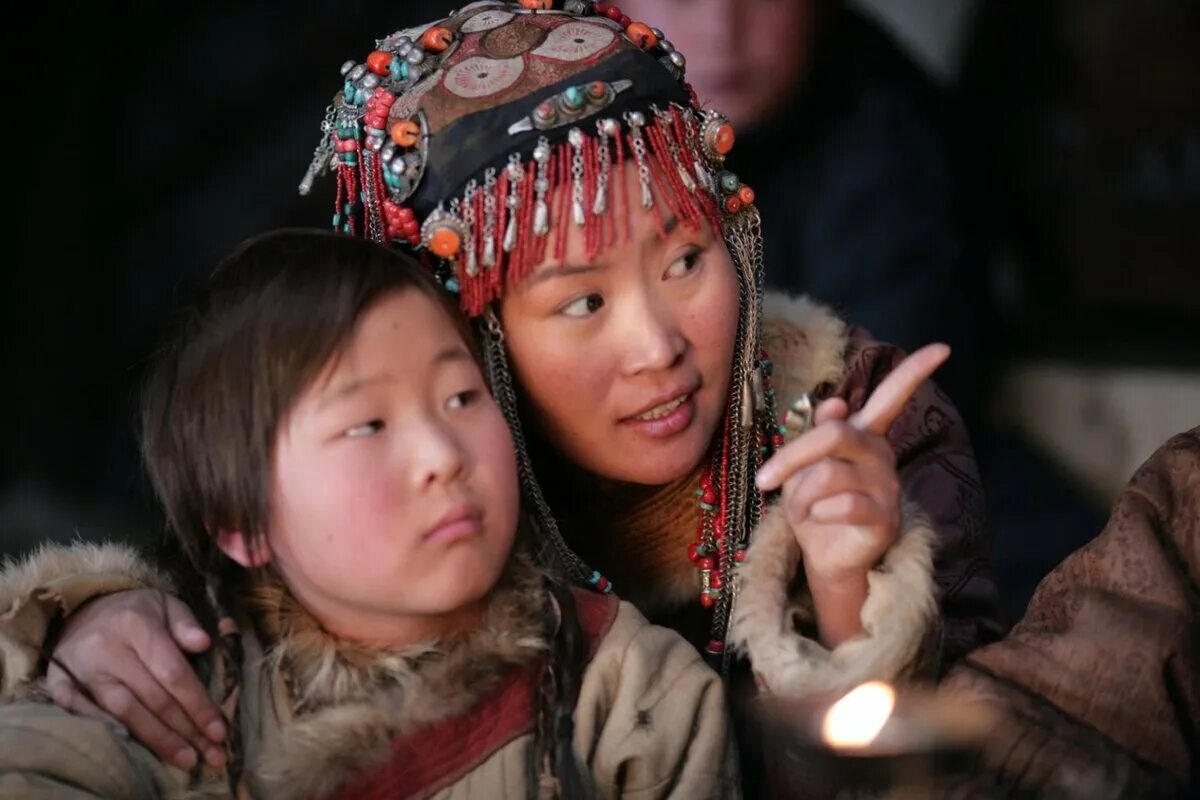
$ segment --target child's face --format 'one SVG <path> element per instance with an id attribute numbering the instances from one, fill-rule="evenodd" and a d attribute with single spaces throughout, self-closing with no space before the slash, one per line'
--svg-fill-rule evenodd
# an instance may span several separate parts
<path id="1" fill-rule="evenodd" d="M 333 633 L 362 640 L 410 640 L 443 632 L 473 610 L 497 580 L 511 549 L 517 523 L 518 489 L 511 435 L 466 345 L 443 309 L 414 289 L 386 296 L 363 316 L 349 345 L 295 404 L 277 435 L 268 536 L 271 557 L 293 594 Z"/>

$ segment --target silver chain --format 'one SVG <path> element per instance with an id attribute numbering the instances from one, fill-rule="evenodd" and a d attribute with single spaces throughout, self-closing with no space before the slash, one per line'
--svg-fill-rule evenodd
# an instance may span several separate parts
<path id="1" fill-rule="evenodd" d="M 531 459 L 528 453 L 507 356 L 501 322 L 490 307 L 480 320 L 480 337 L 484 344 L 485 371 L 494 396 L 512 432 L 520 479 L 525 497 L 533 506 L 541 541 L 548 546 L 548 552 L 543 553 L 543 563 L 555 563 L 568 578 L 581 586 L 591 586 L 592 569 L 577 556 L 564 540 L 535 475 Z"/>

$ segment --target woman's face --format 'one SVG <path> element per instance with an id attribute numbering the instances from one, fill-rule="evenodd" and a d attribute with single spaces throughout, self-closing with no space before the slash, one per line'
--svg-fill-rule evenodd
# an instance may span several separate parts
<path id="1" fill-rule="evenodd" d="M 582 468 L 606 479 L 649 485 L 664 484 L 684 477 L 701 463 L 726 408 L 739 304 L 738 278 L 725 242 L 704 222 L 695 230 L 682 221 L 666 220 L 667 236 L 661 236 L 653 212 L 642 210 L 635 168 L 628 161 L 625 165 L 631 236 L 587 260 L 582 229 L 571 226 L 564 259 L 546 258 L 520 284 L 508 286 L 500 313 L 514 371 L 531 406 L 526 415 L 558 452 Z"/>

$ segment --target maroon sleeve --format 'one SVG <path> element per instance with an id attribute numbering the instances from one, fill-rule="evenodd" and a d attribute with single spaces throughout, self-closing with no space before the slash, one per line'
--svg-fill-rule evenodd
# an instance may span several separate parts
<path id="1" fill-rule="evenodd" d="M 943 670 L 975 648 L 999 638 L 1004 633 L 997 612 L 997 597 L 985 527 L 985 501 L 971 445 L 963 422 L 950 399 L 930 380 L 917 391 L 887 434 L 897 456 L 897 467 L 904 493 L 928 514 L 938 535 L 934 566 L 941 610 Z M 838 383 L 822 386 L 817 399 L 840 396 L 848 402 L 851 413 L 860 410 L 877 385 L 907 355 L 897 347 L 871 340 L 861 329 L 851 328 L 845 355 L 845 371 Z"/>

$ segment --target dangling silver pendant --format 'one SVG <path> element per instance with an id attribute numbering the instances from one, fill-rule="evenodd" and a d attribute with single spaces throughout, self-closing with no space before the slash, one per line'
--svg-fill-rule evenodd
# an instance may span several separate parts
<path id="1" fill-rule="evenodd" d="M 540 137 L 534 151 L 533 155 L 536 166 L 536 173 L 534 186 L 536 195 L 533 224 L 533 233 L 540 237 L 545 236 L 549 231 L 549 216 L 546 196 L 549 189 L 549 181 L 547 177 L 547 168 L 551 155 L 549 140 L 545 137 Z"/>
<path id="2" fill-rule="evenodd" d="M 468 183 L 463 196 L 462 209 L 462 216 L 466 229 L 466 240 L 463 245 L 466 247 L 465 272 L 467 276 L 473 278 L 478 276 L 479 268 L 476 244 L 477 221 L 474 212 L 474 200 L 477 189 L 476 181 L 472 179 Z"/>
<path id="3" fill-rule="evenodd" d="M 651 189 L 649 168 L 646 157 L 647 153 L 645 142 L 642 135 L 642 129 L 646 121 L 645 116 L 640 112 L 634 111 L 625 113 L 625 119 L 630 129 L 630 139 L 638 172 L 638 176 L 641 192 L 641 204 L 644 209 L 649 210 L 653 208 L 653 195 Z"/>
<path id="4" fill-rule="evenodd" d="M 583 184 L 584 175 L 583 156 L 584 133 L 577 128 L 572 128 L 567 136 L 572 149 L 572 220 L 576 226 L 583 226 L 586 222 L 583 198 L 584 189 Z"/>
<path id="5" fill-rule="evenodd" d="M 592 214 L 598 216 L 604 214 L 607 209 L 607 197 L 611 166 L 610 159 L 609 140 L 612 136 L 619 135 L 620 127 L 616 120 L 610 118 L 597 121 L 598 146 L 597 151 L 599 171 L 597 178 L 597 190 L 592 206 Z"/>
<path id="6" fill-rule="evenodd" d="M 495 196 L 496 178 L 496 169 L 489 168 L 485 173 L 484 190 L 484 216 L 483 247 L 480 262 L 484 268 L 493 268 L 496 264 L 495 241 L 496 213 L 496 200 Z"/>
<path id="7" fill-rule="evenodd" d="M 518 229 L 517 223 L 521 184 L 524 174 L 518 154 L 512 154 L 509 158 L 509 163 L 506 168 L 509 179 L 509 196 L 507 202 L 509 216 L 502 244 L 504 252 L 512 252 L 516 245 Z"/>

